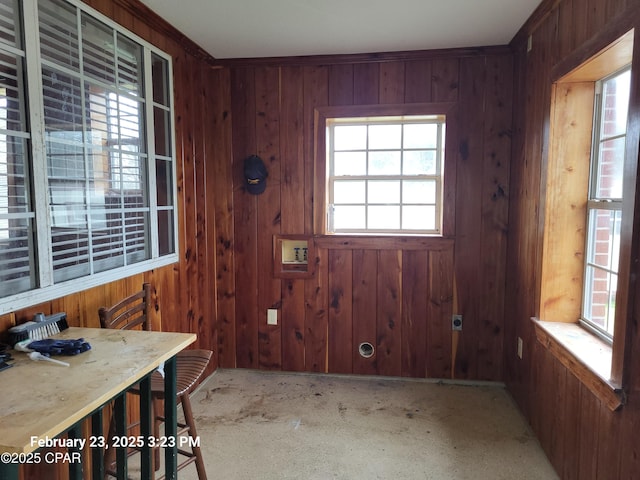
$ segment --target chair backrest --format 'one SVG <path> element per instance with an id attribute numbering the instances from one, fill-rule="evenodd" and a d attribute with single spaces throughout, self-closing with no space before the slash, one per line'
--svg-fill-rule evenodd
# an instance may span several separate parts
<path id="1" fill-rule="evenodd" d="M 143 330 L 150 330 L 151 326 L 148 316 L 148 311 L 150 304 L 150 296 L 151 288 L 149 283 L 144 283 L 142 290 L 123 299 L 117 303 L 110 307 L 103 307 L 99 308 L 99 316 L 102 329 L 103 328 L 128 330 L 141 325 Z"/>

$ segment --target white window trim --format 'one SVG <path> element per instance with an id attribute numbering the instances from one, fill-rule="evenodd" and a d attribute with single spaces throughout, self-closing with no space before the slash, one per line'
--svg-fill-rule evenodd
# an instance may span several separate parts
<path id="1" fill-rule="evenodd" d="M 22 0 L 24 17 L 26 91 L 29 112 L 31 147 L 29 151 L 32 170 L 32 197 L 37 233 L 36 242 L 37 255 L 33 258 L 38 264 L 38 286 L 34 289 L 0 299 L 0 314 L 6 313 L 68 295 L 178 262 L 179 256 L 178 209 L 174 110 L 172 57 L 138 36 L 120 26 L 109 18 L 78 0 L 64 0 L 97 20 L 105 24 L 144 47 L 144 65 L 151 65 L 151 53 L 167 61 L 169 104 L 171 123 L 169 130 L 171 138 L 173 207 L 173 242 L 175 253 L 159 256 L 159 239 L 157 222 L 156 167 L 156 158 L 168 159 L 163 156 L 156 156 L 153 128 L 144 129 L 147 136 L 147 170 L 151 255 L 149 260 L 55 284 L 53 282 L 53 262 L 51 240 L 51 220 L 49 209 L 44 123 L 44 103 L 42 93 L 30 96 L 28 92 L 43 92 L 38 23 L 38 0 Z M 145 93 L 144 107 L 147 126 L 153 126 L 153 85 L 151 81 L 151 67 L 144 68 Z"/>
<path id="2" fill-rule="evenodd" d="M 325 210 L 327 216 L 325 234 L 334 235 L 385 235 L 406 236 L 410 235 L 425 236 L 442 236 L 443 216 L 443 204 L 445 148 L 446 115 L 442 114 L 378 116 L 327 118 L 327 145 L 326 149 L 327 159 L 327 189 Z M 334 158 L 333 135 L 328 131 L 337 125 L 373 125 L 378 124 L 395 124 L 402 125 L 414 123 L 432 123 L 438 125 L 438 136 L 436 149 L 436 175 L 357 175 L 349 176 L 347 180 L 397 180 L 401 182 L 405 180 L 435 180 L 436 184 L 435 201 L 435 212 L 436 228 L 432 230 L 420 229 L 403 229 L 345 228 L 336 231 L 333 227 L 333 210 L 334 206 L 333 191 L 333 184 L 341 178 L 334 175 Z M 399 205 L 400 211 L 405 206 L 411 206 L 412 204 L 402 202 L 402 193 Z M 362 205 L 367 209 L 370 203 L 366 201 Z M 413 150 L 400 147 L 401 152 Z M 402 214 L 400 213 L 400 222 L 402 222 Z M 365 214 L 365 224 L 367 219 Z M 366 151 L 369 151 L 368 145 Z"/>
<path id="3" fill-rule="evenodd" d="M 602 141 L 623 138 L 626 143 L 627 132 L 625 128 L 624 134 L 605 136 L 602 132 L 602 119 L 605 114 L 603 105 L 606 100 L 603 95 L 603 83 L 632 69 L 629 65 L 612 73 L 595 82 L 595 90 L 596 96 L 594 104 L 592 151 L 590 157 L 590 173 L 588 195 L 586 211 L 585 257 L 584 264 L 584 279 L 582 291 L 581 314 L 578 322 L 585 328 L 610 345 L 613 343 L 614 335 L 608 331 L 615 329 L 615 317 L 609 320 L 612 325 L 602 328 L 584 314 L 587 306 L 587 300 L 592 291 L 589 281 L 588 269 L 591 268 L 605 272 L 610 275 L 614 274 L 619 280 L 619 269 L 614 271 L 610 268 L 595 264 L 590 261 L 591 252 L 595 247 L 595 240 L 591 238 L 590 219 L 592 212 L 596 210 L 609 210 L 613 212 L 623 212 L 623 198 L 598 198 L 596 194 L 598 179 L 598 169 L 602 160 L 599 146 Z M 617 292 L 617 280 L 615 291 Z"/>

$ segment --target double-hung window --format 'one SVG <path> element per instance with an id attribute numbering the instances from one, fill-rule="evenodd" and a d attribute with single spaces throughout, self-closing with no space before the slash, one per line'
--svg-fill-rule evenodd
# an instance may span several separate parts
<path id="1" fill-rule="evenodd" d="M 0 193 L 0 312 L 19 308 L 177 261 L 175 165 L 171 68 L 170 57 L 76 0 L 0 0 Z"/>
<path id="2" fill-rule="evenodd" d="M 442 207 L 445 119 L 443 115 L 340 118 L 327 118 L 327 233 L 438 234 L 442 234 Z"/>
<path id="3" fill-rule="evenodd" d="M 620 244 L 620 231 L 622 215 L 622 192 L 625 145 L 630 83 L 630 69 L 626 68 L 596 83 L 589 193 L 587 208 L 586 254 L 582 314 L 581 319 L 584 324 L 610 341 L 613 338 Z"/>

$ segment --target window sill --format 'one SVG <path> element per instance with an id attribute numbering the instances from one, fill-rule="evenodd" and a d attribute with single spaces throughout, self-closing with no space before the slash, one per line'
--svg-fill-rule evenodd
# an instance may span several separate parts
<path id="1" fill-rule="evenodd" d="M 550 322 L 533 318 L 537 340 L 566 367 L 599 399 L 612 411 L 618 410 L 626 402 L 624 391 L 609 380 L 611 368 L 612 350 L 610 345 L 583 329 L 576 323 Z"/>
<path id="2" fill-rule="evenodd" d="M 453 246 L 454 239 L 450 237 L 436 236 L 372 235 L 332 234 L 314 236 L 316 246 L 320 248 L 341 249 L 388 249 L 411 250 L 439 250 L 448 249 Z"/>

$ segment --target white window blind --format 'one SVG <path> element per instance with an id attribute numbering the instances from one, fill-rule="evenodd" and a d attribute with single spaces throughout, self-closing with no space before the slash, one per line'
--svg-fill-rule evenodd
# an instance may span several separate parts
<path id="1" fill-rule="evenodd" d="M 0 0 L 0 61 L 3 68 L 0 91 L 0 266 L 0 310 L 50 298 L 169 263 L 177 260 L 173 126 L 170 57 L 79 2 L 63 0 Z M 18 292 L 31 292 L 15 299 Z"/>

